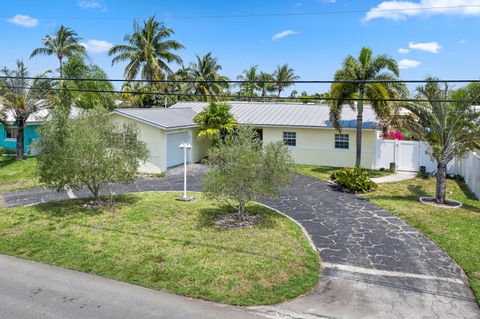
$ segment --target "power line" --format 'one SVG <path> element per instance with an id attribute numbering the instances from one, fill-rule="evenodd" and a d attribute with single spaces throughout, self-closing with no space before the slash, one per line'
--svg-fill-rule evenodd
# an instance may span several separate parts
<path id="1" fill-rule="evenodd" d="M 256 84 L 254 83 L 263 84 L 322 84 L 345 83 L 357 84 L 378 83 L 459 83 L 480 83 L 480 79 L 450 79 L 442 80 L 444 79 L 426 80 L 383 80 L 305 80 L 283 81 L 279 81 L 271 80 L 267 81 L 257 80 L 253 81 L 245 80 L 192 80 L 188 79 L 176 80 L 150 80 L 134 79 L 130 80 L 120 79 L 90 78 L 71 78 L 49 77 L 29 77 L 7 76 L 0 76 L 0 79 L 36 80 L 61 81 L 70 81 L 74 82 L 81 81 L 104 82 L 142 83 L 162 83 L 166 84 L 171 83 L 171 84 L 180 83 L 222 83 L 245 84 Z"/>
<path id="2" fill-rule="evenodd" d="M 375 12 L 407 12 L 426 11 L 445 10 L 452 9 L 473 8 L 480 7 L 480 5 L 458 5 L 456 6 L 442 6 L 420 7 L 414 8 L 392 9 L 375 9 L 341 10 L 306 12 L 285 12 L 269 13 L 247 14 L 218 15 L 176 16 L 168 16 L 164 19 L 176 19 L 180 20 L 195 19 L 217 19 L 240 18 L 252 18 L 275 17 L 298 16 L 307 16 L 330 15 L 352 14 L 361 13 L 366 13 L 372 10 Z M 63 17 L 64 19 L 75 20 L 93 20 L 97 19 L 106 20 L 117 20 L 132 19 L 132 17 L 103 17 Z M 38 17 L 38 19 L 56 19 L 59 17 Z M 10 18 L 10 16 L 4 16 L 0 18 Z"/>
<path id="3" fill-rule="evenodd" d="M 283 101 L 281 100 L 290 101 L 302 101 L 306 100 L 321 101 L 353 101 L 376 102 L 409 102 L 452 103 L 464 103 L 471 104 L 480 103 L 480 99 L 437 99 L 433 100 L 429 99 L 418 99 L 396 98 L 381 99 L 355 98 L 346 98 L 346 99 L 327 97 L 287 97 L 257 96 L 251 96 L 251 97 L 240 95 L 220 95 L 208 94 L 204 95 L 188 93 L 178 93 L 156 92 L 129 91 L 111 90 L 74 89 L 64 88 L 51 88 L 50 91 L 65 91 L 85 93 L 102 93 L 121 94 L 144 95 L 152 95 L 169 96 L 182 97 L 205 98 L 215 98 L 249 100 L 266 100 Z M 20 86 L 16 87 L 10 87 L 14 89 L 40 89 L 33 87 L 25 87 Z"/>

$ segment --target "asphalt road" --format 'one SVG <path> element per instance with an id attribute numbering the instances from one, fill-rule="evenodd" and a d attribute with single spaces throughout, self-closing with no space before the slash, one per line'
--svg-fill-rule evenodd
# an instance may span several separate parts
<path id="1" fill-rule="evenodd" d="M 221 318 L 242 319 L 250 319 L 261 318 L 243 308 L 239 308 L 191 299 L 164 292 L 152 290 L 92 275 L 6 256 L 0 255 L 0 319 L 84 319 L 88 318 L 115 319 L 125 318 L 144 319 L 190 319 L 194 318 L 205 319 Z"/>

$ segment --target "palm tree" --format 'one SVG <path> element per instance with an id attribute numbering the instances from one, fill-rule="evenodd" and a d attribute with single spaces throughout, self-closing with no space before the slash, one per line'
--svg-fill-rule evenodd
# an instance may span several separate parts
<path id="1" fill-rule="evenodd" d="M 260 89 L 260 88 L 257 81 L 257 70 L 258 66 L 256 64 L 255 66 L 251 66 L 249 69 L 245 69 L 242 73 L 242 74 L 237 77 L 237 80 L 241 81 L 245 81 L 245 83 L 241 83 L 240 86 L 240 93 L 243 95 L 247 96 L 248 101 L 251 101 L 254 96 L 256 95 L 255 92 Z"/>
<path id="2" fill-rule="evenodd" d="M 289 68 L 288 64 L 284 64 L 283 66 L 278 66 L 273 75 L 274 79 L 276 82 L 275 86 L 278 93 L 277 92 L 277 97 L 280 97 L 281 92 L 286 88 L 291 86 L 295 84 L 291 83 L 299 78 L 300 77 L 295 75 L 295 71 L 291 68 Z"/>
<path id="3" fill-rule="evenodd" d="M 201 139 L 205 138 L 209 138 L 214 140 L 214 142 L 225 136 L 225 135 L 233 132 L 237 126 L 237 122 L 233 116 L 230 112 L 230 107 L 228 104 L 215 102 L 211 102 L 203 111 L 197 114 L 194 118 L 194 122 L 200 125 L 198 136 Z"/>
<path id="4" fill-rule="evenodd" d="M 172 62 L 181 63 L 182 59 L 177 55 L 172 52 L 185 47 L 177 41 L 169 39 L 174 33 L 172 29 L 165 27 L 165 25 L 156 21 L 154 15 L 147 20 L 145 20 L 142 28 L 136 20 L 133 25 L 134 33 L 125 35 L 124 40 L 127 44 L 114 46 L 108 51 L 109 56 L 115 56 L 112 60 L 112 65 L 119 62 L 129 61 L 124 70 L 124 75 L 127 80 L 135 79 L 140 72 L 142 80 L 162 80 L 166 74 L 170 74 L 173 72 L 167 64 Z"/>
<path id="5" fill-rule="evenodd" d="M 412 113 L 405 117 L 403 122 L 410 133 L 420 140 L 427 142 L 430 146 L 429 153 L 437 162 L 436 189 L 435 201 L 441 204 L 446 204 L 446 178 L 447 164 L 455 157 L 462 157 L 469 151 L 474 151 L 480 149 L 480 111 L 475 109 L 470 102 L 457 102 L 451 103 L 438 101 L 451 99 L 472 101 L 480 99 L 480 86 L 472 85 L 452 93 L 446 84 L 441 86 L 434 78 L 428 78 L 427 84 L 417 88 L 417 98 L 428 102 L 417 101 L 408 103 L 403 106 Z"/>
<path id="6" fill-rule="evenodd" d="M 221 94 L 223 90 L 229 88 L 228 78 L 217 73 L 223 69 L 215 57 L 213 57 L 211 52 L 202 57 L 196 54 L 196 62 L 192 62 L 188 68 L 188 79 L 196 81 L 193 85 L 194 92 L 203 96 L 203 101 L 215 100 L 215 95 Z"/>
<path id="7" fill-rule="evenodd" d="M 275 85 L 271 82 L 275 80 L 274 79 L 271 73 L 266 73 L 262 71 L 263 72 L 260 72 L 257 78 L 259 88 L 261 92 L 261 97 L 264 98 L 268 95 L 266 94 L 275 90 Z M 262 101 L 264 100 L 263 98 Z"/>
<path id="8" fill-rule="evenodd" d="M 17 68 L 14 70 L 9 70 L 5 68 L 1 70 L 1 74 L 7 78 L 3 79 L 0 83 L 2 94 L 0 98 L 4 108 L 0 109 L 0 122 L 6 126 L 8 124 L 6 120 L 10 116 L 14 118 L 14 124 L 18 130 L 16 145 L 16 159 L 21 161 L 24 157 L 24 130 L 29 116 L 41 108 L 46 108 L 49 104 L 48 98 L 51 93 L 51 81 L 45 78 L 48 72 L 37 75 L 33 80 L 27 79 L 29 74 L 27 69 L 22 61 L 17 61 Z"/>
<path id="9" fill-rule="evenodd" d="M 353 101 L 358 98 L 357 111 L 356 136 L 356 166 L 361 166 L 361 161 L 362 135 L 364 100 L 365 98 L 369 99 L 374 110 L 379 117 L 387 117 L 391 112 L 391 108 L 389 103 L 384 100 L 394 97 L 396 93 L 401 94 L 406 90 L 405 86 L 401 84 L 396 84 L 373 82 L 337 82 L 332 84 L 331 89 L 328 96 L 334 100 L 330 100 L 330 119 L 336 128 L 340 131 L 341 127 L 340 123 L 343 104 L 349 104 L 354 110 L 355 106 Z M 374 56 L 370 48 L 364 47 L 361 51 L 358 60 L 350 55 L 343 61 L 342 68 L 335 72 L 334 81 L 364 81 L 387 80 L 397 79 L 399 75 L 399 70 L 397 62 L 391 57 L 386 55 Z"/>
<path id="10" fill-rule="evenodd" d="M 85 54 L 85 47 L 78 43 L 81 39 L 76 32 L 69 28 L 62 25 L 58 29 L 53 36 L 47 35 L 42 41 L 44 47 L 37 48 L 32 51 L 30 58 L 34 57 L 38 55 L 49 55 L 47 56 L 55 55 L 59 61 L 59 68 L 60 78 L 64 77 L 63 76 L 63 61 L 65 57 L 69 57 L 75 54 Z"/>

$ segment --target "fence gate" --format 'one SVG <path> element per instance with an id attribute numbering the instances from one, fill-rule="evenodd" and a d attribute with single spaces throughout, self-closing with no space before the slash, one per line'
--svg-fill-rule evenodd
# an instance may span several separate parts
<path id="1" fill-rule="evenodd" d="M 396 157 L 397 169 L 400 171 L 418 171 L 420 164 L 420 143 L 415 141 L 397 141 L 396 145 Z"/>

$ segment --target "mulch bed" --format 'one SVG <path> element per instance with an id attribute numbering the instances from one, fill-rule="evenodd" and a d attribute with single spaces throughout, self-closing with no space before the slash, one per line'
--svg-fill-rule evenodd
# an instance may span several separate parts
<path id="1" fill-rule="evenodd" d="M 257 225 L 261 223 L 261 218 L 257 215 L 251 215 L 245 214 L 243 220 L 241 221 L 238 220 L 238 213 L 226 213 L 215 218 L 214 221 L 215 226 L 222 228 L 235 228 L 252 226 Z"/>
<path id="2" fill-rule="evenodd" d="M 96 209 L 106 207 L 110 207 L 114 205 L 115 201 L 113 200 L 103 200 L 99 202 L 97 201 L 89 201 L 82 205 L 82 208 L 91 209 Z"/>

